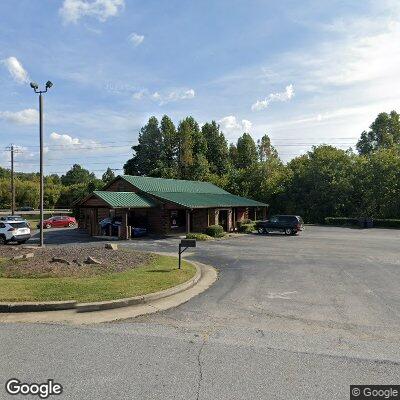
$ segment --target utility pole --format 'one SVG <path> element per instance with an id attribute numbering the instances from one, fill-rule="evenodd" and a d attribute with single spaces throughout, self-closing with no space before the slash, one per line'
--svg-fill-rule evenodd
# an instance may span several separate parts
<path id="1" fill-rule="evenodd" d="M 11 144 L 10 146 L 6 148 L 11 154 L 11 214 L 14 215 L 15 213 L 15 189 L 14 170 L 14 156 L 15 154 L 20 152 L 19 149 L 14 146 L 14 144 Z"/>

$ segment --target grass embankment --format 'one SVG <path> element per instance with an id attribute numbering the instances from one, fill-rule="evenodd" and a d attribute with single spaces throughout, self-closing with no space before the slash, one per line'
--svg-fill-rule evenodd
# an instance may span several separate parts
<path id="1" fill-rule="evenodd" d="M 91 302 L 138 296 L 170 288 L 185 282 L 194 276 L 196 270 L 193 265 L 183 261 L 181 270 L 177 270 L 177 259 L 173 257 L 156 255 L 148 264 L 121 272 L 104 274 L 85 278 L 79 277 L 66 277 L 56 278 L 52 277 L 40 278 L 20 278 L 4 277 L 4 270 L 5 260 L 0 261 L 0 302 L 47 301 L 75 300 L 79 302 Z"/>

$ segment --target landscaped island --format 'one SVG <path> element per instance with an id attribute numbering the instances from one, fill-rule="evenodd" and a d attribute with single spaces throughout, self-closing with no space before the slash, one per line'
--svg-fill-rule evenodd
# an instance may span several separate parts
<path id="1" fill-rule="evenodd" d="M 1 246 L 0 251 L 0 302 L 22 302 L 74 300 L 78 302 L 91 302 L 138 296 L 167 289 L 185 282 L 195 275 L 196 269 L 193 265 L 184 261 L 180 271 L 177 267 L 177 259 L 173 257 L 122 249 L 115 250 L 104 248 L 104 244 L 100 246 L 68 246 L 52 248 L 34 249 L 21 246 Z"/>

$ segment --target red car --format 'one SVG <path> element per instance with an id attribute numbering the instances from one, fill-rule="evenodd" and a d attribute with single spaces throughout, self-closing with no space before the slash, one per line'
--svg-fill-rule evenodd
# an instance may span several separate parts
<path id="1" fill-rule="evenodd" d="M 44 228 L 63 227 L 72 227 L 76 225 L 76 220 L 74 217 L 66 216 L 54 216 L 52 217 L 47 219 L 43 221 L 43 226 Z M 36 227 L 40 228 L 40 222 Z"/>

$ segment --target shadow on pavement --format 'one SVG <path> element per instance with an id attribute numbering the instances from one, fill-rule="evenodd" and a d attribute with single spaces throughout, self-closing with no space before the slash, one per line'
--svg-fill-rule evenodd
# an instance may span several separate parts
<path id="1" fill-rule="evenodd" d="M 76 228 L 52 228 L 44 231 L 44 241 L 46 245 L 60 245 L 65 244 L 88 243 L 107 241 L 111 241 L 109 237 L 104 237 L 104 239 L 99 237 L 92 237 L 87 233 L 83 231 Z M 35 244 L 39 242 L 39 230 L 34 230 L 31 239 L 27 242 L 30 244 Z"/>

